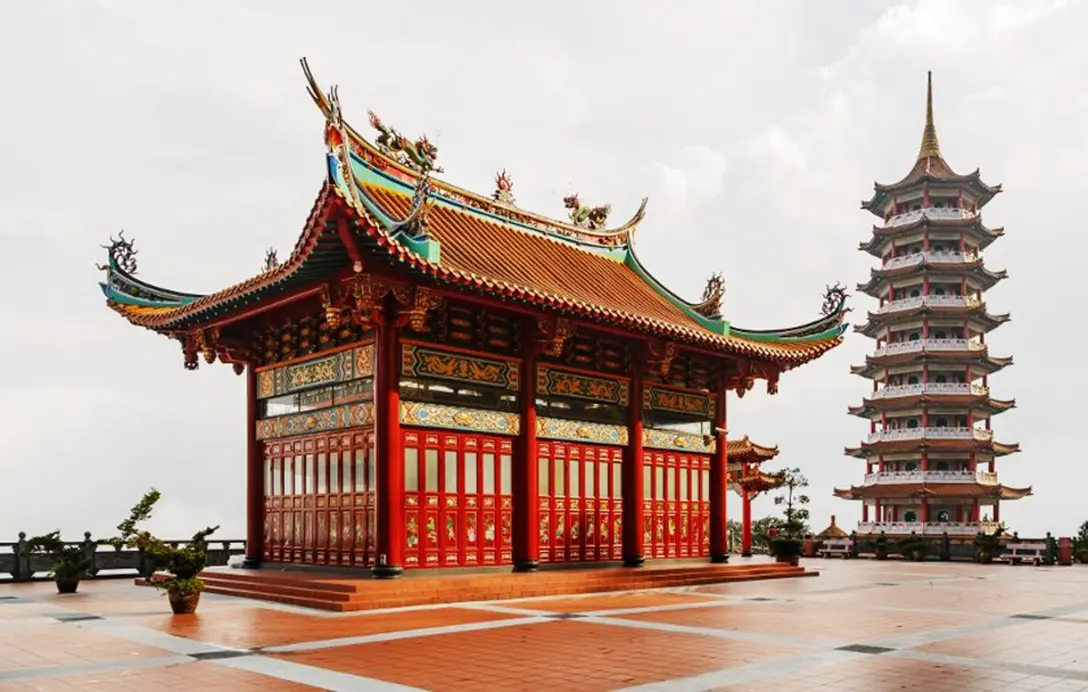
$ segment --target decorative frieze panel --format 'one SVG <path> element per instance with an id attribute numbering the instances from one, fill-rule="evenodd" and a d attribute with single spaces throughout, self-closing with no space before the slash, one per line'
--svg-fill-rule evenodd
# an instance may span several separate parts
<path id="1" fill-rule="evenodd" d="M 644 409 L 686 414 L 705 417 L 709 419 L 714 417 L 714 401 L 709 395 L 705 394 L 647 385 L 644 389 L 643 396 L 643 405 Z"/>
<path id="2" fill-rule="evenodd" d="M 293 436 L 351 427 L 370 425 L 374 423 L 373 403 L 363 402 L 333 407 L 323 410 L 280 416 L 257 421 L 256 438 L 262 440 Z"/>
<path id="3" fill-rule="evenodd" d="M 521 418 L 516 414 L 419 402 L 402 401 L 400 408 L 400 420 L 403 425 L 472 431 L 512 436 L 519 434 Z"/>
<path id="4" fill-rule="evenodd" d="M 265 370 L 258 373 L 258 398 L 269 398 L 319 386 L 373 376 L 373 344 L 365 344 L 354 348 L 344 350 L 315 359 Z"/>
<path id="5" fill-rule="evenodd" d="M 515 391 L 519 389 L 519 370 L 518 361 L 469 355 L 440 350 L 416 344 L 403 344 L 402 349 L 402 375 L 409 377 L 431 378 L 497 387 Z"/>
<path id="6" fill-rule="evenodd" d="M 551 395 L 577 398 L 624 406 L 628 405 L 629 389 L 628 382 L 551 368 L 546 366 L 539 366 L 537 372 L 537 393 L 544 396 Z"/>
<path id="7" fill-rule="evenodd" d="M 589 423 L 555 418 L 537 417 L 537 437 L 541 439 L 551 439 L 584 442 L 615 446 L 626 446 L 629 440 L 627 427 L 594 423 Z"/>
<path id="8" fill-rule="evenodd" d="M 713 437 L 703 435 L 648 428 L 643 428 L 643 447 L 648 448 L 684 451 L 709 454 L 714 453 L 716 449 L 716 442 Z"/>

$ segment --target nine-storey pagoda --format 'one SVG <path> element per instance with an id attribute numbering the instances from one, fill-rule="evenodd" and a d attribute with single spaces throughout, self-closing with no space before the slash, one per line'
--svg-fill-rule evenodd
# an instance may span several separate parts
<path id="1" fill-rule="evenodd" d="M 699 302 L 685 301 L 659 283 L 637 259 L 633 242 L 646 202 L 627 223 L 608 228 L 609 205 L 586 206 L 573 194 L 563 200 L 570 219 L 554 220 L 518 207 L 506 171 L 497 176 L 494 194 L 480 195 L 437 179 L 436 147 L 423 136 L 412 141 L 370 114 L 377 135 L 371 143 L 343 119 L 335 89 L 324 95 L 306 69 L 311 96 L 324 117 L 327 174 L 292 253 L 282 264 L 270 253 L 262 274 L 203 296 L 159 288 L 138 278 L 130 240 L 111 244 L 103 290 L 109 306 L 130 322 L 178 341 L 188 370 L 219 361 L 247 376 L 247 563 L 338 565 L 368 569 L 386 578 L 410 568 L 510 565 L 529 571 L 541 562 L 622 561 L 635 567 L 648 558 L 727 557 L 725 502 L 728 482 L 726 392 L 742 396 L 761 378 L 774 394 L 781 373 L 815 359 L 842 341 L 844 292 L 829 289 L 822 314 L 808 324 L 781 330 L 743 330 L 722 318 L 723 281 L 713 276 Z"/>
<path id="2" fill-rule="evenodd" d="M 1006 272 L 986 269 L 980 252 L 1004 232 L 983 226 L 980 211 L 1002 188 L 983 184 L 978 171 L 963 176 L 954 172 L 942 157 L 933 118 L 931 74 L 927 91 L 925 127 L 916 164 L 903 180 L 891 185 L 876 184 L 874 195 L 861 206 L 883 220 L 860 249 L 880 259 L 882 265 L 857 289 L 879 300 L 879 306 L 856 330 L 876 340 L 876 349 L 863 365 L 851 368 L 853 373 L 873 380 L 872 393 L 849 413 L 870 421 L 869 440 L 845 453 L 866 460 L 865 483 L 835 492 L 841 498 L 862 500 L 862 520 L 857 533 L 976 535 L 977 531 L 992 532 L 1000 523 L 1000 502 L 1031 495 L 1031 488 L 1017 489 L 1000 485 L 994 468 L 997 457 L 1020 451 L 1018 445 L 996 442 L 991 427 L 992 417 L 1013 407 L 1015 402 L 991 398 L 988 377 L 1011 364 L 1013 359 L 990 355 L 985 335 L 1008 320 L 1010 316 L 990 314 L 983 300 L 984 292 L 1006 277 Z"/>

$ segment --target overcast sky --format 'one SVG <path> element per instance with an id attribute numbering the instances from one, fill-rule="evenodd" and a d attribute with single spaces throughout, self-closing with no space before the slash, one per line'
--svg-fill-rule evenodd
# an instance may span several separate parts
<path id="1" fill-rule="evenodd" d="M 649 195 L 648 215 L 637 236 L 640 255 L 656 277 L 693 300 L 712 271 L 725 272 L 725 317 L 743 328 L 777 328 L 815 318 L 826 282 L 863 282 L 875 260 L 855 248 L 869 235 L 873 217 L 857 208 L 876 180 L 894 183 L 912 167 L 921 137 L 926 69 L 934 70 L 936 121 L 945 158 L 960 173 L 981 167 L 985 181 L 1006 189 L 983 213 L 987 225 L 1008 230 L 985 254 L 990 269 L 1008 268 L 1011 278 L 987 294 L 991 311 L 1014 317 L 987 340 L 996 356 L 1015 355 L 1016 365 L 990 379 L 995 397 L 1017 399 L 1018 408 L 994 419 L 997 440 L 1022 443 L 1023 452 L 999 461 L 1000 479 L 1012 486 L 1034 485 L 1035 497 L 1005 505 L 1002 517 L 1023 534 L 1067 534 L 1088 517 L 1083 446 L 1084 312 L 1075 279 L 1085 273 L 1084 187 L 1088 172 L 1088 52 L 1078 47 L 1088 11 L 1082 2 L 837 1 L 752 3 L 694 2 L 252 2 L 44 1 L 6 6 L 0 26 L 0 60 L 5 68 L 0 151 L 0 311 L 0 541 L 21 530 L 107 533 L 149 485 L 165 492 L 155 528 L 176 538 L 218 522 L 224 537 L 244 537 L 244 381 L 224 365 L 186 372 L 178 343 L 131 326 L 105 307 L 94 265 L 105 257 L 100 245 L 121 228 L 138 243 L 141 277 L 176 290 L 212 292 L 257 273 L 269 245 L 288 255 L 323 180 L 322 118 L 307 97 L 297 59 L 307 56 L 323 88 L 337 82 L 346 116 L 363 131 L 368 107 L 406 134 L 429 133 L 450 182 L 490 194 L 495 170 L 508 169 L 520 206 L 561 217 L 563 195 L 577 191 L 588 203 L 609 203 L 625 219 Z M 842 455 L 868 433 L 868 424 L 845 413 L 870 387 L 848 371 L 874 344 L 853 332 L 842 347 L 782 379 L 780 395 L 729 400 L 730 434 L 781 446 L 779 465 L 800 466 L 811 480 L 813 525 L 823 529 L 832 513 L 847 527 L 860 518 L 860 505 L 832 497 L 832 488 L 861 482 L 864 462 Z M 876 302 L 860 294 L 852 300 L 857 323 Z M 729 513 L 739 519 L 739 501 L 731 494 Z M 755 516 L 774 509 L 763 499 Z"/>

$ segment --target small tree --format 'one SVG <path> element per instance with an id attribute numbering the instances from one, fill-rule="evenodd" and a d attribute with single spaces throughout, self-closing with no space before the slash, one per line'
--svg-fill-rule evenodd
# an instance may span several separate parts
<path id="1" fill-rule="evenodd" d="M 780 492 L 774 499 L 775 505 L 786 505 L 783 512 L 784 522 L 780 525 L 787 538 L 798 539 L 805 535 L 808 529 L 809 510 L 805 507 L 811 499 L 801 491 L 809 485 L 808 479 L 802 474 L 799 467 L 778 472 L 781 479 Z"/>

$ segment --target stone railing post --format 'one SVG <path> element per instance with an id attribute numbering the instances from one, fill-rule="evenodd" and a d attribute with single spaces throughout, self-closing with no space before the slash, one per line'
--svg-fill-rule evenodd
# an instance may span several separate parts
<path id="1" fill-rule="evenodd" d="M 14 564 L 15 568 L 11 578 L 16 582 L 22 582 L 29 581 L 33 574 L 30 570 L 30 561 L 29 556 L 25 555 L 26 533 L 21 531 L 18 534 L 18 539 L 14 549 Z"/>
<path id="2" fill-rule="evenodd" d="M 97 542 L 92 540 L 90 531 L 84 532 L 84 540 L 80 543 L 85 555 L 89 560 L 91 564 L 90 575 L 92 578 L 96 576 L 98 571 L 96 555 L 97 549 Z"/>
<path id="3" fill-rule="evenodd" d="M 855 559 L 859 556 L 859 549 L 857 535 L 856 531 L 852 531 L 850 535 L 851 543 L 850 549 L 851 551 L 851 557 Z"/>
<path id="4" fill-rule="evenodd" d="M 941 536 L 940 551 L 940 559 L 943 561 L 950 561 L 951 557 L 951 551 L 950 540 L 948 532 L 944 531 Z"/>

